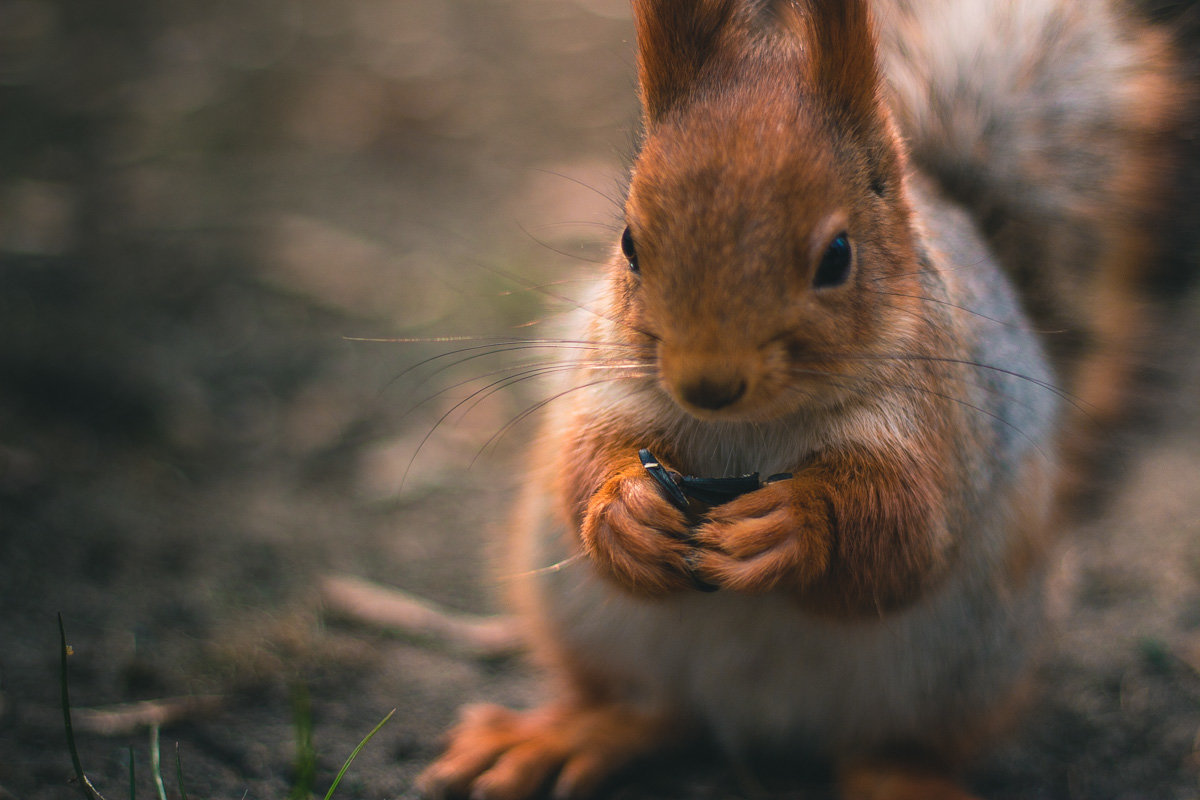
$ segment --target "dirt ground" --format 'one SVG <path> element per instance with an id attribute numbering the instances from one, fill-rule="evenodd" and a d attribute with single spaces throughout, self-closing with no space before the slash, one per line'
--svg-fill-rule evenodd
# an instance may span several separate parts
<path id="1" fill-rule="evenodd" d="M 309 698 L 321 794 L 351 749 L 392 707 L 398 713 L 356 761 L 337 797 L 405 798 L 460 703 L 484 699 L 527 706 L 540 696 L 539 678 L 519 660 L 489 661 L 341 622 L 323 612 L 316 587 L 329 573 L 366 577 L 466 611 L 493 611 L 498 587 L 487 542 L 517 483 L 529 423 L 494 435 L 541 396 L 538 385 L 515 386 L 454 407 L 494 378 L 503 360 L 453 358 L 413 367 L 469 343 L 383 343 L 361 339 L 537 334 L 523 323 L 551 317 L 613 236 L 622 167 L 636 127 L 630 27 L 624 0 L 252 0 L 241 2 L 0 0 L 0 799 L 45 800 L 75 796 L 59 707 L 57 612 L 63 614 L 70 644 L 71 699 L 78 712 L 144 699 L 218 695 L 215 706 L 187 714 L 160 731 L 170 797 L 177 749 L 189 797 L 284 798 L 295 780 L 297 698 Z M 1191 297 L 1159 340 L 1142 420 L 1121 448 L 1120 482 L 1075 529 L 1065 554 L 1081 578 L 1039 676 L 1045 692 L 1015 739 L 975 769 L 970 782 L 988 798 L 1200 798 L 1200 298 Z M 636 775 L 614 789 L 623 798 L 824 797 L 821 780 L 707 759 L 676 761 Z M 80 730 L 80 757 L 94 784 L 110 798 L 126 795 L 131 748 L 141 797 L 152 797 L 147 729 L 112 735 Z"/>

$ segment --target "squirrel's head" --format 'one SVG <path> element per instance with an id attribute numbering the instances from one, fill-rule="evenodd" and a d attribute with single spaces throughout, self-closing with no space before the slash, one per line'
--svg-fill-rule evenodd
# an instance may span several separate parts
<path id="1" fill-rule="evenodd" d="M 870 18 L 865 0 L 752 3 L 729 0 L 634 0 L 645 136 L 632 173 L 617 281 L 621 317 L 628 335 L 653 348 L 659 383 L 685 411 L 704 419 L 765 419 L 787 414 L 806 404 L 834 402 L 855 389 L 847 380 L 872 367 L 856 357 L 899 334 L 904 323 L 876 290 L 901 291 L 895 284 L 918 271 L 911 218 L 904 185 L 905 155 L 883 97 Z"/>

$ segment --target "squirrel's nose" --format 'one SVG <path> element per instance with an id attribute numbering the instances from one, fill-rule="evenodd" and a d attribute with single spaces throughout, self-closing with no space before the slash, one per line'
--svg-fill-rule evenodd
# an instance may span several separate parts
<path id="1" fill-rule="evenodd" d="M 689 342 L 681 347 L 668 341 L 661 344 L 659 350 L 659 368 L 664 387 L 684 409 L 701 414 L 721 414 L 731 412 L 736 405 L 739 409 L 755 392 L 756 378 L 761 372 L 761 353 L 756 350 L 735 350 L 714 346 L 704 342 Z"/>
<path id="2" fill-rule="evenodd" d="M 686 402 L 698 408 L 713 411 L 727 407 L 735 403 L 746 393 L 747 383 L 744 378 L 734 376 L 724 377 L 701 376 L 679 387 L 679 393 Z"/>

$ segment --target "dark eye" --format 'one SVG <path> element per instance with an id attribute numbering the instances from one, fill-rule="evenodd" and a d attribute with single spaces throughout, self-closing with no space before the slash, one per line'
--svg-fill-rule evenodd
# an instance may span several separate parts
<path id="1" fill-rule="evenodd" d="M 621 250 L 628 263 L 630 271 L 634 273 L 639 273 L 639 268 L 637 254 L 630 228 L 627 226 L 624 230 L 621 239 Z"/>
<path id="2" fill-rule="evenodd" d="M 813 280 L 813 286 L 818 289 L 835 287 L 844 284 L 849 277 L 852 263 L 852 249 L 847 235 L 844 231 L 834 238 L 824 253 Z"/>

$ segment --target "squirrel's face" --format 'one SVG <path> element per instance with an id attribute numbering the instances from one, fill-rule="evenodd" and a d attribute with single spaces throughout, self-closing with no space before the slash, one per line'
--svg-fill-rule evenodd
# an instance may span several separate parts
<path id="1" fill-rule="evenodd" d="M 873 365 L 868 355 L 905 336 L 906 320 L 887 304 L 887 293 L 904 292 L 918 270 L 896 151 L 884 168 L 878 162 L 878 142 L 859 143 L 804 101 L 742 81 L 726 93 L 667 115 L 649 130 L 632 177 L 621 249 L 620 293 L 625 334 L 652 360 L 659 385 L 688 414 L 708 420 L 763 420 L 843 402 L 865 392 Z"/>

